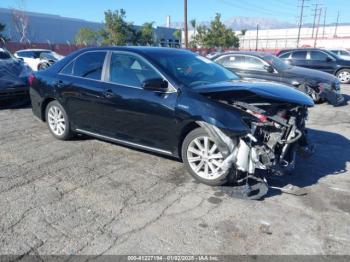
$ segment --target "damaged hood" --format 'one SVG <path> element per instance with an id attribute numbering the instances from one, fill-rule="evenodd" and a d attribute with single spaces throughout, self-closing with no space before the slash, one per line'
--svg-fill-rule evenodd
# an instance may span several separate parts
<path id="1" fill-rule="evenodd" d="M 285 85 L 274 83 L 260 81 L 262 82 L 243 80 L 237 80 L 233 81 L 221 82 L 195 87 L 192 90 L 198 93 L 203 94 L 222 94 L 226 96 L 232 96 L 234 99 L 235 94 L 239 94 L 245 93 L 258 96 L 264 98 L 281 102 L 286 102 L 310 107 L 314 105 L 313 100 L 307 95 L 291 87 Z"/>
<path id="2" fill-rule="evenodd" d="M 291 67 L 283 71 L 283 75 L 290 76 L 307 79 L 312 79 L 319 82 L 334 83 L 337 81 L 337 78 L 331 74 L 316 70 L 312 69 L 304 68 L 303 67 L 291 66 Z"/>

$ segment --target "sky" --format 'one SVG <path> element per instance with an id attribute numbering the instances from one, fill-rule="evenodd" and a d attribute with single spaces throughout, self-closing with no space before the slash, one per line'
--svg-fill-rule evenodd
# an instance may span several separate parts
<path id="1" fill-rule="evenodd" d="M 156 26 L 161 26 L 165 24 L 165 20 L 167 15 L 171 16 L 172 21 L 176 22 L 183 21 L 183 0 L 76 0 L 0 0 L 0 7 L 7 8 L 21 8 L 30 11 L 60 15 L 67 17 L 78 18 L 90 21 L 102 22 L 104 18 L 104 11 L 108 9 L 114 10 L 122 8 L 126 10 L 127 21 L 137 24 L 154 21 Z M 188 0 L 188 15 L 189 19 L 195 19 L 198 21 L 209 21 L 214 17 L 215 13 L 221 13 L 224 21 L 234 16 L 259 17 L 273 18 L 295 24 L 300 13 L 299 6 L 302 0 Z M 323 7 L 327 7 L 327 22 L 335 22 L 336 20 L 338 9 L 341 9 L 340 14 L 340 22 L 350 22 L 350 0 L 305 0 L 307 7 L 305 11 L 305 22 L 313 22 L 313 9 L 316 2 L 323 4 Z"/>

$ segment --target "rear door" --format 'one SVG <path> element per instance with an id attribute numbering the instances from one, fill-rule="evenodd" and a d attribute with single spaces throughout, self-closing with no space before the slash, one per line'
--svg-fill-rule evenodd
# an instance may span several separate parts
<path id="1" fill-rule="evenodd" d="M 287 58 L 288 63 L 294 66 L 307 67 L 309 67 L 309 64 L 307 58 L 308 52 L 304 50 L 298 50 L 296 51 L 291 52 L 291 55 L 288 60 Z"/>
<path id="2" fill-rule="evenodd" d="M 59 93 L 59 95 L 74 127 L 88 131 L 98 132 L 105 120 L 104 117 L 105 104 L 106 100 L 104 87 L 102 83 L 102 74 L 107 52 L 105 51 L 88 51 L 79 56 L 62 70 L 58 76 L 58 80 L 55 84 Z"/>
<path id="3" fill-rule="evenodd" d="M 326 53 L 321 51 L 315 50 L 311 51 L 310 50 L 309 62 L 308 60 L 309 65 L 309 69 L 310 68 L 322 71 L 333 74 L 333 73 L 336 69 L 336 64 L 335 59 L 330 56 Z"/>

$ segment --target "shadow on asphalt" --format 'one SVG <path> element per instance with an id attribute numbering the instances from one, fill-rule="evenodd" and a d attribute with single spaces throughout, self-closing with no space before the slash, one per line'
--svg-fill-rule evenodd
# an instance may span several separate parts
<path id="1" fill-rule="evenodd" d="M 0 110 L 13 109 L 19 109 L 30 108 L 31 106 L 31 102 L 29 98 L 19 98 L 17 99 L 13 99 L 5 101 L 0 101 Z"/>
<path id="2" fill-rule="evenodd" d="M 341 175 L 347 171 L 347 162 L 350 162 L 350 140 L 340 134 L 319 130 L 309 129 L 309 137 L 315 146 L 315 154 L 309 159 L 298 158 L 296 168 L 292 175 L 280 177 L 272 177 L 268 179 L 269 186 L 280 187 L 284 187 L 288 185 L 295 186 L 301 189 L 315 184 L 322 178 L 326 176 L 337 175 Z M 271 189 L 265 198 L 285 193 L 277 189 Z M 302 190 L 298 190 L 300 194 L 294 194 L 297 195 L 305 195 Z"/>

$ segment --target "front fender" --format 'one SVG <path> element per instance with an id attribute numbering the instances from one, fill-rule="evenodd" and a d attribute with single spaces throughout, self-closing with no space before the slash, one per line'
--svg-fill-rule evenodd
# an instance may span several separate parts
<path id="1" fill-rule="evenodd" d="M 208 123 L 217 127 L 222 130 L 226 133 L 233 136 L 236 135 L 242 135 L 251 132 L 249 128 L 242 120 L 242 116 L 240 111 L 232 107 L 208 98 L 200 94 L 188 91 L 184 91 L 179 94 L 178 101 L 176 110 L 177 120 L 179 121 L 180 125 L 179 124 L 180 129 L 188 124 L 192 122 L 202 121 Z"/>

